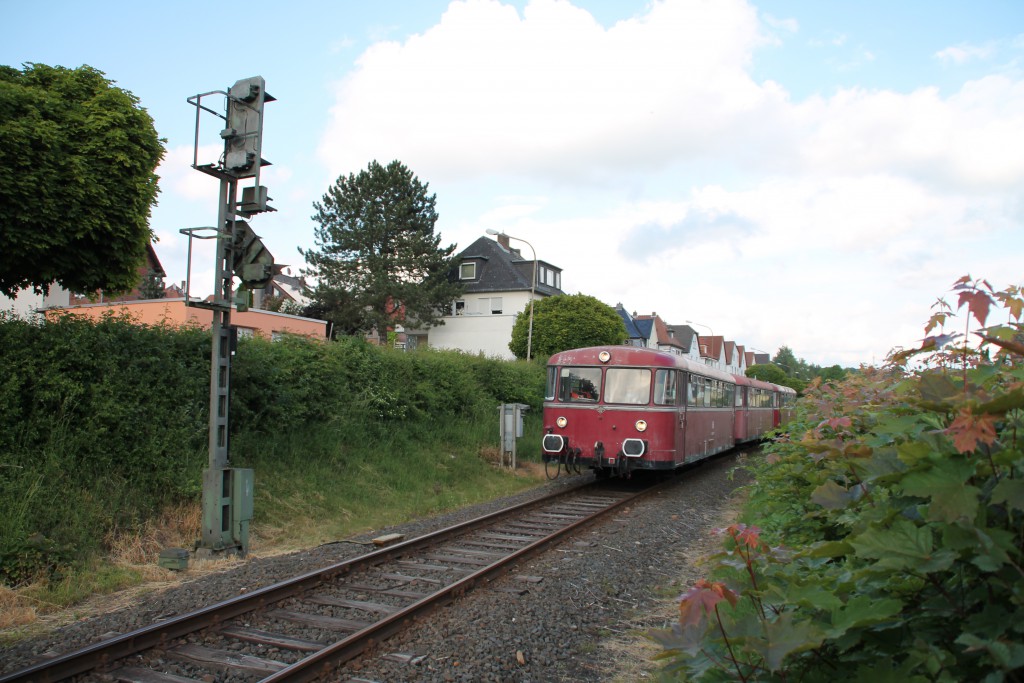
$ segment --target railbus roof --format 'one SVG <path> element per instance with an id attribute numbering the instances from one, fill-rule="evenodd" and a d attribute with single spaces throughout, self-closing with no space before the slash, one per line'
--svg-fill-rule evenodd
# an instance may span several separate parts
<path id="1" fill-rule="evenodd" d="M 735 383 L 737 378 L 731 374 L 704 364 L 695 362 L 687 357 L 644 347 L 618 346 L 613 345 L 582 348 L 564 351 L 551 356 L 547 365 L 568 366 L 660 367 L 676 368 L 707 377 Z M 608 353 L 608 360 L 603 362 L 600 358 L 602 353 Z"/>

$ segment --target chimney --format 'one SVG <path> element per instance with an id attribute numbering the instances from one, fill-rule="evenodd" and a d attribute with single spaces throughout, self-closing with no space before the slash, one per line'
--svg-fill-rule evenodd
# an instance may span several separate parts
<path id="1" fill-rule="evenodd" d="M 501 246 L 507 250 L 510 250 L 510 245 L 509 236 L 503 233 L 499 233 L 496 237 L 497 241 Z"/>

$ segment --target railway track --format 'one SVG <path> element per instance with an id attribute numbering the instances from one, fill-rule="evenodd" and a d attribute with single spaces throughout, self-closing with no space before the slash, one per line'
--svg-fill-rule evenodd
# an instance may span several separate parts
<path id="1" fill-rule="evenodd" d="M 119 681 L 127 683 L 183 683 L 191 681 L 260 681 L 264 683 L 316 680 L 437 608 L 587 525 L 658 487 L 592 482 L 425 535 L 124 634 L 0 677 L 0 683 L 44 683 L 52 681 Z"/>

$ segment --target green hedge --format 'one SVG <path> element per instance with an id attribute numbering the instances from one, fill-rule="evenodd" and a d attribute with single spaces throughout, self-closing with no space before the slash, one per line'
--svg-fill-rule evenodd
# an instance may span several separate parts
<path id="1" fill-rule="evenodd" d="M 135 525 L 167 504 L 198 497 L 207 454 L 210 337 L 207 330 L 138 326 L 129 319 L 110 315 L 97 323 L 71 315 L 43 324 L 0 314 L 0 425 L 0 574 L 0 581 L 11 584 L 27 580 L 43 571 L 99 553 L 105 532 Z M 499 402 L 523 402 L 539 411 L 544 377 L 540 366 L 443 351 L 402 352 L 374 347 L 357 338 L 325 343 L 290 337 L 278 342 L 254 339 L 240 341 L 232 371 L 231 426 L 241 445 L 258 443 L 260 435 L 300 434 L 312 426 L 336 429 L 343 440 L 362 445 L 381 432 L 400 430 L 421 433 L 420 425 L 492 414 Z M 249 454 L 232 452 L 232 460 L 247 461 Z"/>

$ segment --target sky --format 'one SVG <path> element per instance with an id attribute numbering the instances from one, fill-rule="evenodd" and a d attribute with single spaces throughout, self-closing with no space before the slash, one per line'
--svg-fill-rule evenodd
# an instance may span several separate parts
<path id="1" fill-rule="evenodd" d="M 987 279 L 996 289 L 1024 283 L 1024 6 L 1020 0 L 787 0 L 353 0 L 244 3 L 0 0 L 0 64 L 91 65 L 138 98 L 166 142 L 167 154 L 159 169 L 161 194 L 150 221 L 169 283 L 185 280 L 188 243 L 179 230 L 216 223 L 218 182 L 193 168 L 197 112 L 187 99 L 259 74 L 276 100 L 265 107 L 263 177 L 276 212 L 257 215 L 250 222 L 279 262 L 297 272 L 305 263 L 298 249 L 315 248 L 313 206 L 339 177 L 399 159 L 436 195 L 442 244 L 465 248 L 489 229 L 505 231 L 525 253 L 562 269 L 562 289 L 711 333 L 771 354 L 784 344 L 809 363 L 849 367 L 881 362 L 893 348 L 918 346 L 936 300 L 956 301 L 949 288 L 962 275 Z M 195 245 L 191 274 L 192 294 L 213 292 L 213 258 L 207 242 Z M 216 117 L 200 116 L 198 161 L 212 163 L 223 149 Z"/>

